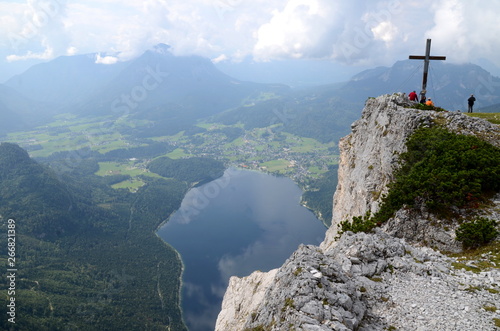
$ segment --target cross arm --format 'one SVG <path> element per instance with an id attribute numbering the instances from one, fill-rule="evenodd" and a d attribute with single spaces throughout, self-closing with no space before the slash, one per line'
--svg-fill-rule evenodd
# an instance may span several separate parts
<path id="1" fill-rule="evenodd" d="M 446 56 L 429 56 L 428 59 L 431 60 L 446 60 Z M 426 59 L 426 56 L 409 55 L 409 59 L 413 59 L 424 60 Z"/>

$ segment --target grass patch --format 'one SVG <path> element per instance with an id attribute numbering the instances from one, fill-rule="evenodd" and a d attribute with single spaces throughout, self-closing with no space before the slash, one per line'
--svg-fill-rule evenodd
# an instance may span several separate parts
<path id="1" fill-rule="evenodd" d="M 491 312 L 495 312 L 497 311 L 497 307 L 495 306 L 485 306 L 487 305 L 483 306 L 483 309 L 486 311 Z"/>
<path id="2" fill-rule="evenodd" d="M 311 166 L 313 167 L 309 167 L 308 170 L 313 176 L 314 177 L 316 178 L 323 174 L 327 172 L 328 170 L 323 169 L 316 166 Z"/>
<path id="3" fill-rule="evenodd" d="M 185 131 L 181 131 L 174 135 L 166 136 L 152 137 L 151 139 L 155 141 L 164 142 L 164 141 L 177 142 L 183 142 L 186 138 L 186 136 L 184 136 Z"/>
<path id="4" fill-rule="evenodd" d="M 141 187 L 145 185 L 145 183 L 141 180 L 136 178 L 132 178 L 110 186 L 114 189 L 127 189 L 132 192 L 137 192 L 137 190 Z"/>
<path id="5" fill-rule="evenodd" d="M 500 268 L 500 241 L 494 241 L 486 245 L 478 248 L 466 250 L 460 253 L 448 254 L 448 256 L 456 258 L 458 261 L 458 263 L 465 264 L 463 262 L 474 261 L 474 265 L 482 271 L 492 268 Z M 457 266 L 461 268 L 461 265 Z"/>
<path id="6" fill-rule="evenodd" d="M 486 120 L 492 123 L 492 124 L 496 124 L 499 125 L 500 123 L 500 113 L 464 113 L 467 115 L 471 117 L 481 118 Z"/>
<path id="7" fill-rule="evenodd" d="M 455 269 L 464 269 L 464 270 L 476 273 L 478 273 L 482 270 L 480 268 L 470 265 L 468 265 L 464 263 L 457 262 L 453 262 L 452 265 Z"/>
<path id="8" fill-rule="evenodd" d="M 177 159 L 184 158 L 192 156 L 192 155 L 185 153 L 184 149 L 180 148 L 178 148 L 173 151 L 167 154 L 166 154 L 162 156 L 166 156 L 172 159 Z"/>
<path id="9" fill-rule="evenodd" d="M 129 145 L 121 134 L 116 131 L 116 123 L 112 123 L 110 127 L 103 127 L 102 123 L 110 118 L 106 117 L 75 119 L 73 116 L 65 114 L 52 123 L 28 132 L 20 132 L 8 134 L 8 141 L 16 143 L 29 150 L 29 146 L 35 145 L 39 145 L 43 148 L 31 152 L 32 157 L 46 157 L 56 152 L 60 152 L 76 150 L 86 147 L 90 147 L 93 150 L 103 153 L 116 149 L 129 147 Z"/>
<path id="10" fill-rule="evenodd" d="M 133 160 L 128 162 L 99 162 L 99 170 L 95 174 L 99 176 L 126 175 L 130 176 L 131 178 L 119 183 L 112 185 L 113 188 L 126 188 L 134 190 L 144 185 L 144 182 L 138 177 L 145 176 L 157 178 L 161 178 L 161 176 L 157 174 L 151 172 L 146 169 L 141 167 L 141 164 L 136 164 Z"/>
<path id="11" fill-rule="evenodd" d="M 136 176 L 144 173 L 142 171 L 134 166 L 132 161 L 127 163 L 123 162 L 99 162 L 99 171 L 95 174 L 99 176 L 118 175 L 125 175 Z"/>
<path id="12" fill-rule="evenodd" d="M 473 293 L 477 291 L 479 291 L 483 288 L 476 286 L 470 286 L 464 290 L 472 293 Z"/>
<path id="13" fill-rule="evenodd" d="M 279 160 L 274 160 L 266 162 L 260 164 L 261 167 L 265 167 L 267 171 L 272 172 L 284 173 L 288 168 L 290 164 L 290 162 L 286 160 L 282 159 L 277 159 Z"/>
<path id="14" fill-rule="evenodd" d="M 295 309 L 294 300 L 291 298 L 286 298 L 285 301 L 283 309 L 282 307 L 282 311 L 283 313 L 286 309 L 291 308 L 291 309 Z"/>

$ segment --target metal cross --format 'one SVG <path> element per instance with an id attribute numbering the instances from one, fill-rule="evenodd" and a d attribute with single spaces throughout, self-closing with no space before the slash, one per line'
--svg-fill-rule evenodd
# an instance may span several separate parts
<path id="1" fill-rule="evenodd" d="M 431 40 L 432 39 L 427 39 L 425 56 L 410 55 L 409 58 L 410 59 L 424 60 L 424 67 L 422 85 L 422 89 L 420 93 L 421 97 L 421 100 L 425 98 L 427 81 L 428 72 L 429 64 L 430 60 L 446 60 L 446 56 L 430 56 Z"/>

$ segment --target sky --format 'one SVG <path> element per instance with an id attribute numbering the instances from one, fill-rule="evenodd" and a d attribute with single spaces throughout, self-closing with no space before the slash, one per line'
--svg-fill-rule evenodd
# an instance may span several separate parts
<path id="1" fill-rule="evenodd" d="M 362 68 L 392 65 L 395 61 L 407 59 L 409 55 L 422 55 L 425 50 L 425 39 L 432 38 L 432 55 L 446 55 L 449 62 L 456 63 L 483 61 L 500 67 L 499 19 L 500 11 L 500 0 L 369 0 L 113 0 L 0 0 L 0 82 L 36 63 L 51 60 L 57 56 L 96 53 L 96 62 L 110 65 L 117 62 L 130 60 L 159 43 L 169 44 L 175 55 L 195 54 L 210 58 L 213 62 L 226 68 L 248 66 L 267 68 L 274 63 L 281 64 L 282 68 L 306 68 L 310 64 L 320 72 L 328 68 L 342 76 L 357 72 Z"/>

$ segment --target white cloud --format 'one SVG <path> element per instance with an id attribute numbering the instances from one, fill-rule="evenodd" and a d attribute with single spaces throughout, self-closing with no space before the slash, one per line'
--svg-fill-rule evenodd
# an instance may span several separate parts
<path id="1" fill-rule="evenodd" d="M 54 58 L 54 49 L 49 46 L 47 46 L 43 52 L 35 52 L 29 51 L 23 55 L 11 54 L 6 56 L 6 58 L 7 62 L 11 62 L 27 60 L 35 59 L 44 60 L 49 60 L 53 58 Z"/>
<path id="2" fill-rule="evenodd" d="M 114 64 L 118 62 L 118 58 L 113 56 L 108 56 L 100 57 L 102 56 L 98 53 L 96 56 L 96 60 L 95 63 L 100 64 Z"/>
<path id="3" fill-rule="evenodd" d="M 500 67 L 500 59 L 498 55 L 500 52 L 500 45 L 497 38 L 500 34 L 500 26 L 498 23 L 498 15 L 500 12 L 500 1 L 497 0 L 485 2 L 476 0 L 467 1 L 449 0 L 443 0 L 436 4 L 434 8 L 434 26 L 429 30 L 427 35 L 433 39 L 433 44 L 439 52 L 444 53 L 451 59 L 462 62 L 469 61 L 474 58 L 485 57 Z"/>
<path id="4" fill-rule="evenodd" d="M 254 48 L 254 55 L 258 58 L 265 60 L 276 58 L 287 58 L 322 57 L 330 55 L 331 50 L 335 36 L 328 33 L 336 28 L 337 22 L 338 5 L 333 1 L 319 0 L 290 0 L 286 5 L 282 11 L 275 11 L 271 20 L 259 28 L 257 35 L 257 42 Z"/>
<path id="5" fill-rule="evenodd" d="M 79 53 L 114 53 L 121 61 L 133 58 L 157 43 L 168 43 L 176 54 L 197 54 L 215 59 L 224 53 L 228 60 L 237 61 L 249 56 L 259 60 L 282 59 L 326 59 L 349 64 L 387 64 L 423 50 L 426 38 L 433 38 L 433 51 L 449 56 L 449 60 L 468 61 L 476 57 L 483 57 L 500 65 L 498 36 L 500 28 L 497 19 L 500 8 L 500 0 L 485 1 L 473 0 L 422 0 L 418 1 L 384 0 L 369 1 L 365 0 L 256 0 L 252 1 L 234 0 L 71 0 L 29 0 L 24 3 L 0 2 L 0 56 L 11 61 Z"/>
<path id="6" fill-rule="evenodd" d="M 397 36 L 398 32 L 398 28 L 394 26 L 391 22 L 385 21 L 387 22 L 382 22 L 376 26 L 371 29 L 375 39 L 382 40 L 387 43 L 393 41 Z"/>
<path id="7" fill-rule="evenodd" d="M 228 57 L 224 54 L 222 54 L 217 57 L 213 59 L 212 60 L 213 63 L 217 63 L 222 62 L 228 60 Z"/>
<path id="8" fill-rule="evenodd" d="M 71 46 L 69 47 L 68 47 L 66 51 L 66 55 L 70 56 L 78 54 L 78 49 L 76 47 L 72 46 Z"/>

